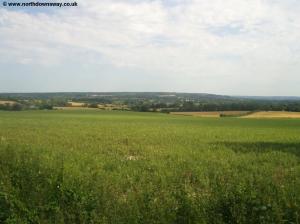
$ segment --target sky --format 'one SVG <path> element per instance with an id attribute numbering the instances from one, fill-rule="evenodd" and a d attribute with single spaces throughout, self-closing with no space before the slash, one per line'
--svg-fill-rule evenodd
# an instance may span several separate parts
<path id="1" fill-rule="evenodd" d="M 80 91 L 107 92 L 111 91 L 146 92 L 156 91 L 210 93 L 230 95 L 300 96 L 300 0 L 121 0 L 77 0 L 78 7 L 51 8 L 41 7 L 2 7 L 3 0 L 0 1 L 0 92 L 57 92 Z M 60 0 L 38 0 L 42 2 L 57 2 Z M 23 2 L 32 2 L 27 0 L 19 0 Z"/>

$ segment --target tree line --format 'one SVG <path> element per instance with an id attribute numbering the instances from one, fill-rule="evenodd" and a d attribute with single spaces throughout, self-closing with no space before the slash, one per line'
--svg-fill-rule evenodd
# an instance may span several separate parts
<path id="1" fill-rule="evenodd" d="M 283 111 L 300 112 L 300 102 L 287 102 L 277 101 L 271 102 L 267 101 L 233 102 L 226 103 L 222 102 L 206 103 L 202 103 L 189 101 L 187 102 L 170 104 L 162 103 L 150 103 L 140 102 L 131 106 L 132 110 L 136 111 L 145 112 L 155 111 L 166 112 L 193 112 L 200 111 L 198 112 L 207 111 Z"/>

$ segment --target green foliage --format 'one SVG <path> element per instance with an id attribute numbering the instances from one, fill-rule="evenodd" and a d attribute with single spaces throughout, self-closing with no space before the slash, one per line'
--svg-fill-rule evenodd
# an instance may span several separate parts
<path id="1" fill-rule="evenodd" d="M 40 104 L 38 108 L 41 110 L 52 110 L 53 108 L 53 106 L 51 104 L 43 103 L 41 104 Z"/>
<path id="2" fill-rule="evenodd" d="M 0 110 L 13 111 L 20 111 L 24 109 L 24 105 L 20 104 L 21 103 L 16 103 L 14 104 L 0 104 Z"/>
<path id="3" fill-rule="evenodd" d="M 40 111 L 0 112 L 0 223 L 176 223 L 299 223 L 300 203 L 300 153 L 300 120 L 294 119 L 259 120 L 231 118 L 223 119 L 184 117 L 150 113 L 140 113 L 96 110 L 94 111 Z"/>
<path id="4" fill-rule="evenodd" d="M 91 108 L 98 108 L 98 104 L 96 103 L 91 103 L 93 104 L 89 104 L 88 107 Z"/>

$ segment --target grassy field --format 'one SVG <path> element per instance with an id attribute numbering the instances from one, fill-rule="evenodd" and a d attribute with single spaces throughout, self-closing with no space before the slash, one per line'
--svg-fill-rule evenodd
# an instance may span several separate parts
<path id="1" fill-rule="evenodd" d="M 220 119 L 179 116 L 155 113 L 60 110 L 52 111 L 0 112 L 0 223 L 173 223 L 300 223 L 300 119 L 250 119 L 224 118 Z"/>

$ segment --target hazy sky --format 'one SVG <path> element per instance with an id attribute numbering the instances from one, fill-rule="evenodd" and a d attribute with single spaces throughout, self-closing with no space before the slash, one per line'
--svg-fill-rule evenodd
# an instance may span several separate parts
<path id="1" fill-rule="evenodd" d="M 300 0 L 295 0 L 94 0 L 77 0 L 79 6 L 72 8 L 18 8 L 3 7 L 0 1 L 0 92 L 95 91 L 164 91 L 197 92 L 238 95 L 300 95 Z"/>

